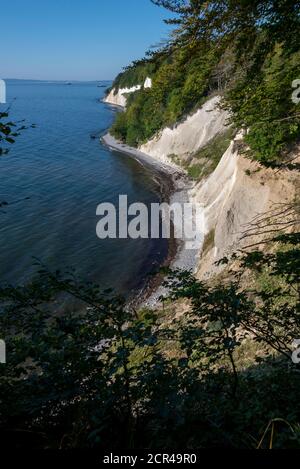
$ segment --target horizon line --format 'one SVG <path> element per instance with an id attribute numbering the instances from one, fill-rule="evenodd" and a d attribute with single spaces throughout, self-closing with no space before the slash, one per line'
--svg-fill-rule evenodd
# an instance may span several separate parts
<path id="1" fill-rule="evenodd" d="M 96 82 L 113 81 L 114 79 L 66 79 L 47 79 L 27 78 L 20 78 L 8 77 L 4 77 L 3 80 L 9 80 L 28 81 L 48 82 L 69 82 L 73 83 L 80 82 Z"/>

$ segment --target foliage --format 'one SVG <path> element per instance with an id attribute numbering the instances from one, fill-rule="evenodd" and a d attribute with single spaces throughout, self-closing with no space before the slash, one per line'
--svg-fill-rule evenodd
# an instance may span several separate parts
<path id="1" fill-rule="evenodd" d="M 125 73 L 118 76 L 115 83 L 116 88 L 120 83 L 133 84 L 135 78 L 145 75 L 146 68 L 153 80 L 153 88 L 136 93 L 131 97 L 124 115 L 119 115 L 112 130 L 115 136 L 134 146 L 143 142 L 151 137 L 164 126 L 171 126 L 201 105 L 207 97 L 216 92 L 224 96 L 224 106 L 230 109 L 235 127 L 246 131 L 245 143 L 248 147 L 248 155 L 268 165 L 277 164 L 284 156 L 284 152 L 290 150 L 290 145 L 299 140 L 300 134 L 300 115 L 296 103 L 292 102 L 292 82 L 300 76 L 299 59 L 300 3 L 288 0 L 280 1 L 213 1 L 194 0 L 190 2 L 183 0 L 151 0 L 156 4 L 164 7 L 174 13 L 174 17 L 166 22 L 175 27 L 163 49 L 151 53 L 149 58 L 132 65 Z M 193 174 L 198 172 L 194 169 Z"/>
<path id="2" fill-rule="evenodd" d="M 292 90 L 291 86 L 295 77 L 299 76 L 300 70 L 299 64 L 300 52 L 289 54 L 276 44 L 273 51 L 266 58 L 262 68 L 257 74 L 251 78 L 247 75 L 232 86 L 227 95 L 228 104 L 233 112 L 233 120 L 236 126 L 240 128 L 248 129 L 244 140 L 251 150 L 247 153 L 266 164 L 275 162 L 279 155 L 283 155 L 284 150 L 288 149 L 290 144 L 299 140 L 300 134 L 300 114 L 296 104 L 291 100 Z"/>
<path id="3" fill-rule="evenodd" d="M 116 92 L 121 88 L 130 88 L 138 84 L 143 84 L 145 80 L 150 74 L 150 76 L 155 72 L 156 64 L 150 60 L 141 60 L 137 61 L 125 68 L 124 72 L 119 74 L 114 81 L 113 87 L 115 88 Z"/>
<path id="4" fill-rule="evenodd" d="M 184 165 L 190 177 L 196 180 L 200 180 L 204 177 L 206 177 L 214 171 L 221 159 L 225 152 L 228 148 L 233 137 L 234 137 L 235 131 L 233 128 L 228 128 L 226 131 L 217 135 L 212 139 L 203 147 L 190 157 L 190 161 Z"/>
<path id="5" fill-rule="evenodd" d="M 216 56 L 201 48 L 192 52 L 188 50 L 176 50 L 166 57 L 159 55 L 156 72 L 152 75 L 152 88 L 139 91 L 130 95 L 128 100 L 126 112 L 118 115 L 112 130 L 115 136 L 134 146 L 138 145 L 151 137 L 164 126 L 171 126 L 188 113 L 192 112 L 205 101 L 210 89 L 209 75 L 212 67 L 216 62 Z"/>
<path id="6" fill-rule="evenodd" d="M 79 282 L 71 273 L 50 272 L 42 267 L 30 284 L 23 286 L 2 285 L 0 289 L 0 331 L 7 344 L 7 364 L 0 364 L 0 434 L 2 443 L 11 448 L 100 448 L 105 450 L 123 447 L 169 449 L 221 447 L 232 448 L 300 447 L 299 366 L 291 361 L 292 342 L 300 337 L 299 292 L 299 233 L 276 234 L 269 251 L 252 251 L 234 256 L 234 267 L 227 282 L 200 282 L 189 272 L 168 272 L 166 286 L 169 292 L 168 307 L 175 309 L 185 301 L 184 315 L 180 310 L 167 321 L 161 311 L 133 310 L 119 297 L 94 285 Z M 169 8 L 176 16 L 169 22 L 177 26 L 165 47 L 127 70 L 116 79 L 115 86 L 130 86 L 151 74 L 154 87 L 131 94 L 126 112 L 119 114 L 114 127 L 115 134 L 133 146 L 143 142 L 165 125 L 171 125 L 196 108 L 213 92 L 223 92 L 225 106 L 231 107 L 234 126 L 247 130 L 245 140 L 251 156 L 267 164 L 273 163 L 288 145 L 296 141 L 299 135 L 299 123 L 294 106 L 290 99 L 290 84 L 299 70 L 299 1 L 248 1 L 152 0 L 156 4 Z M 2 112 L 0 124 L 0 144 L 11 144 L 20 130 Z M 213 166 L 223 152 L 222 143 L 215 141 L 193 157 L 211 160 Z M 58 308 L 66 295 L 75 297 L 83 308 L 62 315 Z M 242 359 L 245 348 L 253 351 L 252 356 Z M 221 262 L 229 266 L 232 262 L 225 258 Z M 208 246 L 213 236 L 212 231 L 207 240 Z M 247 282 L 251 273 L 255 281 Z M 6 146 L 0 154 L 8 153 Z"/>
<path id="7" fill-rule="evenodd" d="M 21 132 L 27 128 L 24 123 L 24 121 L 14 122 L 9 119 L 9 109 L 4 112 L 0 112 L 0 157 L 8 154 L 10 149 L 8 148 L 11 144 L 15 143 L 15 139 L 19 136 Z M 9 203 L 6 201 L 0 199 L 0 214 L 3 207 L 8 207 Z M 33 128 L 36 126 L 32 123 L 31 127 Z"/>
<path id="8" fill-rule="evenodd" d="M 21 131 L 27 127 L 21 123 L 23 122 L 14 123 L 8 119 L 9 115 L 8 111 L 0 112 L 0 156 L 6 155 L 9 151 L 8 145 L 15 143 L 15 138 L 19 136 Z"/>
<path id="9" fill-rule="evenodd" d="M 42 268 L 30 285 L 20 287 L 4 286 L 0 289 L 1 313 L 0 317 L 1 335 L 6 338 L 8 362 L 0 368 L 0 437 L 9 447 L 62 448 L 85 447 L 109 448 L 192 448 L 215 447 L 244 448 L 268 445 L 268 422 L 276 422 L 276 431 L 272 433 L 272 447 L 299 447 L 299 374 L 291 359 L 292 341 L 300 335 L 299 305 L 299 233 L 277 236 L 275 240 L 281 247 L 271 254 L 254 251 L 239 257 L 240 268 L 229 283 L 212 285 L 198 281 L 189 272 L 170 272 L 167 281 L 172 302 L 181 298 L 190 302 L 190 310 L 173 318 L 171 322 L 163 322 L 161 315 L 147 309 L 137 313 L 130 310 L 122 299 L 91 284 L 82 284 L 71 274 L 52 273 Z M 268 269 L 269 275 L 281 278 L 281 282 L 262 288 L 241 289 L 241 278 L 248 269 L 258 272 Z M 76 297 L 82 304 L 82 311 L 62 315 L 55 312 L 62 293 Z M 256 344 L 264 353 L 243 367 L 237 357 L 245 340 Z"/>

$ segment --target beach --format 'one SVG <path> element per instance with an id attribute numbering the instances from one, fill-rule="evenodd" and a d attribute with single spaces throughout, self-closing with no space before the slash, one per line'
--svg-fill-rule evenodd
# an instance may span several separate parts
<path id="1" fill-rule="evenodd" d="M 170 164 L 162 162 L 151 156 L 125 144 L 117 140 L 109 133 L 101 137 L 101 141 L 112 151 L 118 152 L 133 158 L 140 162 L 140 164 L 147 166 L 152 170 L 160 185 L 162 201 L 172 204 L 177 203 L 183 204 L 192 201 L 192 196 L 191 194 L 194 184 L 187 176 L 184 170 L 174 163 Z M 173 269 L 187 270 L 195 272 L 200 254 L 199 249 L 188 249 L 185 242 L 171 236 L 168 242 L 168 254 L 167 258 L 161 266 Z M 151 277 L 144 287 L 134 296 L 139 303 L 149 307 L 155 307 L 160 301 L 160 297 L 167 293 L 166 288 L 162 285 L 164 276 L 161 273 Z"/>

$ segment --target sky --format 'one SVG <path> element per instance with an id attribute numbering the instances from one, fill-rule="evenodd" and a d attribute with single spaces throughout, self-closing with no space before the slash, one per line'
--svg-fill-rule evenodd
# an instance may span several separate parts
<path id="1" fill-rule="evenodd" d="M 0 59 L 0 78 L 37 79 L 44 80 L 111 80 L 127 65 L 133 60 L 143 57 L 146 50 L 167 37 L 169 29 L 162 21 L 169 16 L 167 11 L 152 4 L 149 0 L 11 0 L 1 4 L 0 25 L 2 43 Z"/>

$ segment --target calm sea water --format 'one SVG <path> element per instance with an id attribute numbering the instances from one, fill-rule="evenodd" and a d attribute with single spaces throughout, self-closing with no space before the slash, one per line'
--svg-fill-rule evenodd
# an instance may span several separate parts
<path id="1" fill-rule="evenodd" d="M 153 268 L 165 258 L 167 251 L 166 241 L 139 240 L 99 240 L 96 235 L 96 206 L 102 202 L 117 203 L 119 194 L 128 194 L 129 203 L 137 201 L 149 204 L 160 200 L 158 185 L 149 169 L 127 156 L 111 152 L 101 144 L 98 137 L 112 124 L 116 111 L 99 101 L 106 89 L 97 87 L 95 83 L 75 83 L 70 86 L 60 83 L 7 80 L 7 102 L 12 103 L 11 116 L 13 120 L 25 118 L 28 124 L 34 123 L 38 128 L 25 130 L 12 147 L 9 154 L 0 160 L 0 199 L 13 203 L 0 213 L 0 280 L 16 284 L 24 283 L 35 274 L 34 256 L 51 268 L 63 269 L 75 268 L 77 275 L 89 281 L 95 281 L 104 288 L 110 287 L 121 293 L 126 294 L 138 285 Z M 96 135 L 97 139 L 91 139 L 91 135 Z"/>

